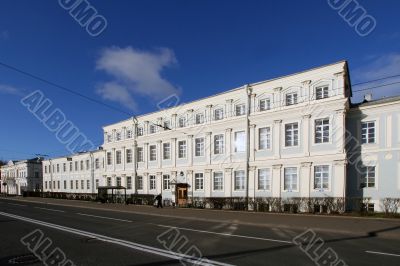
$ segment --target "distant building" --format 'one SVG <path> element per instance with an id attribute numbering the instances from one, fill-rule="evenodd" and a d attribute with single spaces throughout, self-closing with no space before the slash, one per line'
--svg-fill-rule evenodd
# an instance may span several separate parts
<path id="1" fill-rule="evenodd" d="M 35 158 L 33 159 L 24 160 L 18 161 L 10 161 L 5 165 L 1 166 L 1 180 L 2 192 L 11 195 L 21 195 L 25 191 L 41 191 L 43 182 L 42 177 L 42 158 Z"/>

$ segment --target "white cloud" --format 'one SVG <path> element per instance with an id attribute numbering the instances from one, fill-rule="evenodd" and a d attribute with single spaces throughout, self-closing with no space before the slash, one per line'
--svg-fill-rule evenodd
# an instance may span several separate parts
<path id="1" fill-rule="evenodd" d="M 0 93 L 5 94 L 20 96 L 22 96 L 24 95 L 22 91 L 19 89 L 15 87 L 9 85 L 1 84 L 0 85 Z"/>
<path id="2" fill-rule="evenodd" d="M 368 57 L 366 63 L 361 67 L 357 68 L 353 71 L 352 78 L 352 84 L 362 82 L 369 81 L 391 76 L 400 75 L 400 53 L 393 53 L 380 56 L 372 56 Z M 374 88 L 370 90 L 355 92 L 354 95 L 356 99 L 360 100 L 365 93 L 373 93 L 373 98 L 377 99 L 378 98 L 391 96 L 400 95 L 400 83 L 396 84 Z M 400 76 L 391 78 L 364 84 L 357 86 L 353 86 L 353 91 L 362 89 L 366 89 L 391 83 L 400 82 Z"/>
<path id="3" fill-rule="evenodd" d="M 115 82 L 106 82 L 108 83 L 103 83 L 98 86 L 96 92 L 101 95 L 104 99 L 121 103 L 124 106 L 131 110 L 136 110 L 137 106 L 131 95 L 126 87 Z"/>
<path id="4" fill-rule="evenodd" d="M 114 79 L 111 83 L 118 84 L 118 87 L 110 86 L 106 89 L 98 91 L 103 98 L 116 101 L 126 106 L 126 98 L 120 95 L 130 96 L 128 103 L 134 102 L 134 96 L 144 96 L 154 100 L 160 100 L 172 94 L 179 94 L 179 89 L 161 75 L 163 70 L 176 65 L 177 61 L 172 50 L 166 48 L 162 48 L 154 51 L 144 51 L 128 47 L 124 48 L 114 47 L 103 49 L 96 63 L 96 69 L 104 71 Z"/>

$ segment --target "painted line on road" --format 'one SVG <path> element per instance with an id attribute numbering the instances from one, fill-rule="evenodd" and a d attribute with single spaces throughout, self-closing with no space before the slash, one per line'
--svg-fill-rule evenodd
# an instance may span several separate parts
<path id="1" fill-rule="evenodd" d="M 91 217 L 105 219 L 119 221 L 132 223 L 132 221 L 130 220 L 121 219 L 108 217 L 93 215 L 81 213 L 75 213 L 82 216 L 86 216 Z"/>
<path id="2" fill-rule="evenodd" d="M 65 211 L 54 209 L 45 208 L 39 207 L 35 207 L 33 208 L 44 210 L 50 211 L 57 212 L 65 213 Z"/>
<path id="3" fill-rule="evenodd" d="M 193 229 L 189 228 L 180 227 L 163 225 L 159 224 L 153 224 L 160 227 L 171 228 L 175 228 L 180 230 L 197 232 L 202 233 L 213 234 L 217 235 L 221 235 L 231 237 L 235 237 L 249 239 L 266 241 L 284 243 L 289 244 L 293 244 L 293 242 L 291 241 L 280 240 L 274 239 L 264 238 L 248 236 L 234 234 L 226 233 L 222 233 L 209 231 Z"/>
<path id="4" fill-rule="evenodd" d="M 12 203 L 6 203 L 10 205 L 19 206 L 26 207 L 27 205 L 20 204 Z"/>
<path id="5" fill-rule="evenodd" d="M 394 254 L 381 252 L 371 251 L 364 251 L 367 253 L 380 255 L 393 256 L 400 257 L 400 254 Z"/>
<path id="6" fill-rule="evenodd" d="M 20 216 L 4 212 L 0 212 L 0 215 L 39 225 L 55 229 L 69 233 L 73 234 L 87 237 L 94 238 L 100 241 L 111 243 L 152 254 L 170 258 L 175 259 L 179 261 L 187 262 L 192 264 L 204 266 L 208 265 L 233 266 L 232 264 L 229 264 L 211 260 L 174 252 L 141 244 L 133 242 L 115 238 L 110 237 L 103 235 L 93 233 L 73 228 L 50 223 L 42 221 Z"/>

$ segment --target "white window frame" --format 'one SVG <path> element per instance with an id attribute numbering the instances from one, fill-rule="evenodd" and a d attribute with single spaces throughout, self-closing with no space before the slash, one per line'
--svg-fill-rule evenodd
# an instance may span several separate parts
<path id="1" fill-rule="evenodd" d="M 133 162 L 132 149 L 126 149 L 126 163 L 128 164 Z"/>
<path id="2" fill-rule="evenodd" d="M 137 181 L 136 179 L 137 186 L 137 190 L 143 190 L 143 176 L 137 176 Z"/>
<path id="3" fill-rule="evenodd" d="M 108 165 L 112 165 L 113 161 L 112 158 L 112 154 L 111 152 L 107 152 L 106 155 L 107 166 Z M 75 171 L 77 171 L 77 161 L 75 161 Z"/>
<path id="4" fill-rule="evenodd" d="M 170 191 L 171 189 L 171 185 L 170 180 L 171 182 L 170 176 L 169 174 L 165 174 L 162 176 L 163 184 L 163 190 Z"/>
<path id="5" fill-rule="evenodd" d="M 299 93 L 296 91 L 291 91 L 293 92 L 289 92 L 285 94 L 285 104 L 286 106 L 290 106 L 298 104 L 299 102 L 298 103 Z"/>
<path id="6" fill-rule="evenodd" d="M 196 191 L 204 191 L 204 173 L 195 173 L 194 176 L 194 186 L 195 184 L 194 189 Z"/>
<path id="7" fill-rule="evenodd" d="M 213 172 L 212 183 L 212 191 L 216 192 L 219 191 L 224 191 L 224 175 L 223 171 L 215 171 L 217 172 Z M 217 188 L 216 190 L 216 174 L 221 174 L 221 176 L 219 177 L 217 177 L 221 179 L 220 182 L 217 182 L 220 184 L 220 188 Z"/>
<path id="8" fill-rule="evenodd" d="M 242 153 L 246 152 L 246 144 L 247 146 L 246 139 L 246 131 L 242 130 L 243 131 L 238 131 L 234 132 L 234 152 L 237 153 Z M 238 142 L 238 133 L 239 133 L 243 134 L 244 138 L 243 136 L 244 143 L 239 147 Z M 239 150 L 240 147 L 243 147 L 243 151 L 242 149 Z"/>
<path id="9" fill-rule="evenodd" d="M 178 152 L 178 158 L 181 159 L 185 159 L 187 156 L 187 141 L 185 140 L 181 140 L 179 141 L 178 142 L 178 146 L 177 144 Z"/>
<path id="10" fill-rule="evenodd" d="M 126 187 L 128 190 L 132 189 L 132 177 L 131 176 L 127 176 L 126 179 Z"/>
<path id="11" fill-rule="evenodd" d="M 218 108 L 214 109 L 213 113 L 214 115 L 214 121 L 216 121 L 223 120 L 224 118 L 224 110 L 221 106 L 221 108 Z"/>
<path id="12" fill-rule="evenodd" d="M 267 98 L 263 98 L 259 100 L 259 111 L 261 112 L 271 110 L 271 98 L 269 97 L 265 97 Z M 261 107 L 264 106 L 264 108 Z"/>
<path id="13" fill-rule="evenodd" d="M 320 100 L 325 99 L 330 97 L 329 93 L 330 91 L 330 86 L 328 85 L 319 85 L 315 87 L 314 91 L 316 100 Z M 322 90 L 322 93 L 319 94 L 318 91 L 318 90 Z M 321 95 L 323 97 L 318 97 L 318 95 Z"/>
<path id="14" fill-rule="evenodd" d="M 272 183 L 272 173 L 271 168 L 259 168 L 257 172 L 257 190 L 260 191 L 271 191 Z M 264 172 L 265 170 L 266 176 L 265 174 L 265 179 L 262 179 L 261 173 Z M 265 182 L 265 188 L 264 186 L 260 186 L 261 181 Z"/>
<path id="15" fill-rule="evenodd" d="M 378 184 L 377 180 L 378 178 L 377 173 L 379 173 L 378 170 L 378 166 L 376 165 L 362 165 L 359 173 L 358 183 L 359 183 L 358 187 L 360 190 L 365 189 L 378 189 Z M 373 178 L 369 176 L 364 176 L 365 173 L 369 174 L 370 173 L 370 169 L 368 168 L 374 168 L 374 178 L 373 176 L 374 182 L 374 186 L 372 187 L 367 185 L 370 183 L 369 179 Z M 363 182 L 364 177 L 366 179 L 365 185 L 363 188 L 361 185 Z M 364 169 L 368 171 L 364 173 Z"/>
<path id="16" fill-rule="evenodd" d="M 144 162 L 144 148 L 142 147 L 138 147 L 137 150 L 137 159 L 138 157 L 137 161 L 140 162 Z"/>
<path id="17" fill-rule="evenodd" d="M 152 161 L 157 161 L 157 145 L 149 145 L 149 161 L 154 162 Z"/>
<path id="18" fill-rule="evenodd" d="M 137 136 L 143 136 L 144 134 L 144 128 L 142 127 L 138 127 L 137 130 Z"/>
<path id="19" fill-rule="evenodd" d="M 235 107 L 235 116 L 242 116 L 246 114 L 246 104 L 242 103 L 238 103 L 240 104 L 236 104 Z"/>
<path id="20" fill-rule="evenodd" d="M 157 126 L 153 124 L 152 124 L 150 125 L 149 126 L 149 134 L 153 134 L 157 133 Z"/>
<path id="21" fill-rule="evenodd" d="M 116 164 L 118 165 L 122 164 L 122 154 L 121 150 L 117 150 L 116 153 Z"/>
<path id="22" fill-rule="evenodd" d="M 258 149 L 261 150 L 271 150 L 272 136 L 272 130 L 270 126 L 266 126 L 258 129 Z M 266 147 L 262 147 L 262 139 L 261 130 L 265 130 L 267 131 L 265 136 L 266 138 L 265 143 L 266 141 Z"/>
<path id="23" fill-rule="evenodd" d="M 201 138 L 195 138 L 194 143 L 195 141 L 195 157 L 201 157 L 205 156 L 205 138 L 203 137 L 199 137 Z"/>
<path id="24" fill-rule="evenodd" d="M 332 168 L 330 164 L 317 164 L 319 165 L 314 165 L 313 170 L 313 190 L 316 191 L 322 192 L 326 192 L 331 190 L 331 184 Z M 323 174 L 326 173 L 325 169 L 321 169 L 317 170 L 317 168 L 319 168 L 322 167 L 327 168 L 327 175 L 328 173 L 327 179 L 327 183 L 328 187 L 326 188 L 323 187 L 324 183 L 324 178 Z M 317 187 L 317 181 L 316 183 L 317 178 L 322 179 L 321 180 L 320 185 L 321 186 Z M 317 177 L 317 174 L 321 174 L 321 176 L 320 177 Z"/>
<path id="25" fill-rule="evenodd" d="M 183 128 L 187 126 L 187 124 L 186 117 L 182 116 L 178 118 L 178 128 Z"/>
<path id="26" fill-rule="evenodd" d="M 225 150 L 225 135 L 223 134 L 218 134 L 214 135 L 213 144 L 214 142 L 214 155 L 219 155 L 224 154 Z"/>
<path id="27" fill-rule="evenodd" d="M 299 167 L 295 166 L 286 166 L 288 167 L 284 167 L 283 180 L 282 185 L 283 183 L 283 191 L 286 192 L 298 192 L 299 190 Z M 290 187 L 289 189 L 285 187 L 286 183 L 285 184 L 286 176 L 286 171 L 290 169 L 291 170 L 295 169 L 296 179 L 296 189 L 293 189 L 293 185 L 294 183 L 292 179 L 290 183 Z M 293 177 L 293 173 L 289 176 Z"/>
<path id="28" fill-rule="evenodd" d="M 234 191 L 245 191 L 246 187 L 246 174 L 244 170 L 238 170 L 234 171 L 234 180 L 233 184 L 234 188 Z M 243 175 L 238 176 L 237 173 L 243 173 Z M 236 178 L 241 177 L 242 179 L 243 180 L 239 180 Z"/>
<path id="29" fill-rule="evenodd" d="M 163 160 L 170 160 L 171 158 L 171 143 L 169 142 L 167 142 L 162 144 L 163 148 Z"/>
<path id="30" fill-rule="evenodd" d="M 205 119 L 204 113 L 197 113 L 195 116 L 195 124 L 197 125 L 204 124 L 205 120 L 204 117 Z"/>
<path id="31" fill-rule="evenodd" d="M 156 175 L 149 175 L 149 190 L 156 190 L 157 188 Z"/>
<path id="32" fill-rule="evenodd" d="M 331 143 L 331 136 L 332 124 L 331 126 L 332 119 L 329 117 L 326 117 L 322 118 L 314 119 L 313 123 L 314 125 L 313 139 L 314 139 L 313 143 L 317 145 Z M 326 141 L 324 135 L 325 131 L 323 127 L 328 126 L 328 138 Z M 326 121 L 324 120 L 328 120 L 328 122 L 327 124 L 317 125 L 317 122 L 320 121 Z M 318 134 L 322 134 L 321 137 L 321 141 L 319 142 L 317 142 L 317 136 Z"/>
<path id="33" fill-rule="evenodd" d="M 300 146 L 300 123 L 296 121 L 292 122 L 290 122 L 283 125 L 284 126 L 283 130 L 284 138 L 284 146 L 285 148 L 298 147 Z M 297 143 L 296 144 L 295 131 L 296 129 L 291 129 L 290 132 L 292 133 L 293 137 L 291 138 L 290 145 L 287 145 L 287 138 L 286 140 L 287 135 L 286 126 L 289 125 L 295 125 L 293 124 L 297 124 Z"/>
<path id="34" fill-rule="evenodd" d="M 378 133 L 377 126 L 377 121 L 375 120 L 364 120 L 366 121 L 361 121 L 360 126 L 360 138 L 362 145 L 377 144 L 377 131 Z M 369 138 L 370 133 L 368 131 L 369 127 L 367 127 L 367 131 L 365 135 L 363 132 L 363 125 L 365 124 L 367 125 L 371 123 L 375 124 L 374 125 L 373 130 L 374 128 L 374 141 L 372 142 L 369 141 L 370 136 Z M 364 134 L 366 137 L 366 142 L 364 142 Z"/>

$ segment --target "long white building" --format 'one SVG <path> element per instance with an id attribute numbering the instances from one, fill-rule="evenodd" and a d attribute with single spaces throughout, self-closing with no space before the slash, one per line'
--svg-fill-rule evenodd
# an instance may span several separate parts
<path id="1" fill-rule="evenodd" d="M 153 195 L 162 194 L 163 198 L 179 205 L 194 204 L 204 204 L 213 207 L 219 199 L 255 202 L 259 199 L 284 199 L 287 206 L 294 205 L 292 199 L 314 199 L 316 205 L 329 205 L 329 203 L 318 203 L 318 199 L 336 199 L 342 206 L 337 211 L 343 211 L 345 198 L 357 196 L 349 186 L 348 168 L 353 166 L 347 164 L 347 133 L 346 119 L 348 113 L 355 117 L 350 100 L 352 94 L 347 63 L 343 61 L 337 63 L 274 79 L 251 84 L 195 101 L 133 118 L 103 127 L 104 141 L 102 150 L 44 161 L 44 191 L 82 193 L 96 193 L 97 186 L 125 186 L 128 194 Z M 275 208 L 270 201 L 267 209 Z M 380 209 L 378 202 L 375 209 Z"/>

